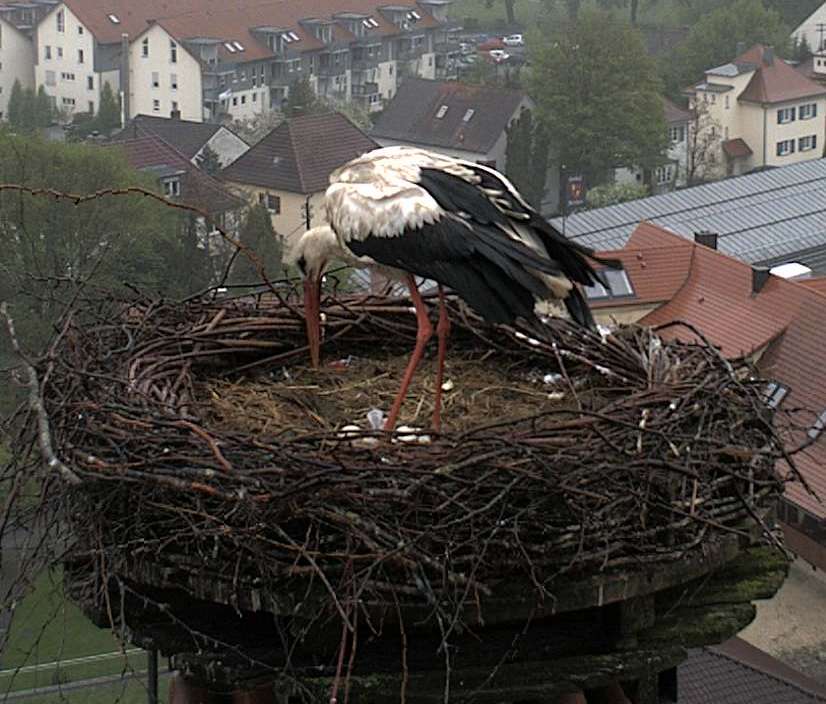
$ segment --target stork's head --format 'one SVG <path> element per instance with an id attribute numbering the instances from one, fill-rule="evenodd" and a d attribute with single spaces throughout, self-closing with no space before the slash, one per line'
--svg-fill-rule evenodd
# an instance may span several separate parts
<path id="1" fill-rule="evenodd" d="M 320 359 L 320 297 L 321 281 L 327 264 L 340 250 L 335 234 L 330 227 L 325 225 L 313 228 L 290 239 L 284 261 L 288 265 L 294 265 L 298 267 L 304 280 L 304 296 L 305 318 L 310 355 L 313 366 L 318 367 Z"/>

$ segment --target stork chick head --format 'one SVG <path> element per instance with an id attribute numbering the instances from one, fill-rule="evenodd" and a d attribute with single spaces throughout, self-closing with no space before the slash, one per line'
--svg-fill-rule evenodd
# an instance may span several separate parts
<path id="1" fill-rule="evenodd" d="M 305 323 L 307 332 L 308 346 L 313 367 L 318 367 L 320 360 L 320 294 L 322 277 L 327 264 L 340 250 L 335 234 L 328 225 L 313 228 L 291 238 L 288 243 L 284 264 L 298 266 L 304 281 L 304 295 Z"/>

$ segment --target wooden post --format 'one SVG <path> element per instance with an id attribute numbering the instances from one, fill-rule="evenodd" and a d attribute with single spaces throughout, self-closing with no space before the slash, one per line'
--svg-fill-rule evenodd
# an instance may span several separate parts
<path id="1" fill-rule="evenodd" d="M 147 674 L 147 700 L 148 704 L 158 704 L 159 700 L 158 695 L 158 652 L 155 648 L 147 651 L 147 659 L 148 663 Z"/>

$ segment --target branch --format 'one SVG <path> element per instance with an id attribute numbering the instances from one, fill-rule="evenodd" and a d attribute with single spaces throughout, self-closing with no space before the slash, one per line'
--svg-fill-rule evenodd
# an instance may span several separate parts
<path id="1" fill-rule="evenodd" d="M 48 467 L 57 470 L 68 483 L 76 485 L 81 483 L 81 479 L 54 454 L 48 418 L 41 398 L 39 381 L 35 369 L 22 352 L 16 333 L 13 320 L 8 311 L 7 302 L 1 302 L 0 307 L 0 312 L 5 320 L 13 348 L 28 376 L 29 400 L 29 407 L 36 414 L 38 426 L 38 441 L 41 453 Z"/>

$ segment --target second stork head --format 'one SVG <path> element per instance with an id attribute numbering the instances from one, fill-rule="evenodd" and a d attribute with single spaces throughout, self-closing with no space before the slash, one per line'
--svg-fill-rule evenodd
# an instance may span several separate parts
<path id="1" fill-rule="evenodd" d="M 340 255 L 341 251 L 335 234 L 328 225 L 315 227 L 289 240 L 284 264 L 297 266 L 303 278 L 305 319 L 310 357 L 313 367 L 319 367 L 321 338 L 320 325 L 320 302 L 322 277 L 329 261 Z"/>

